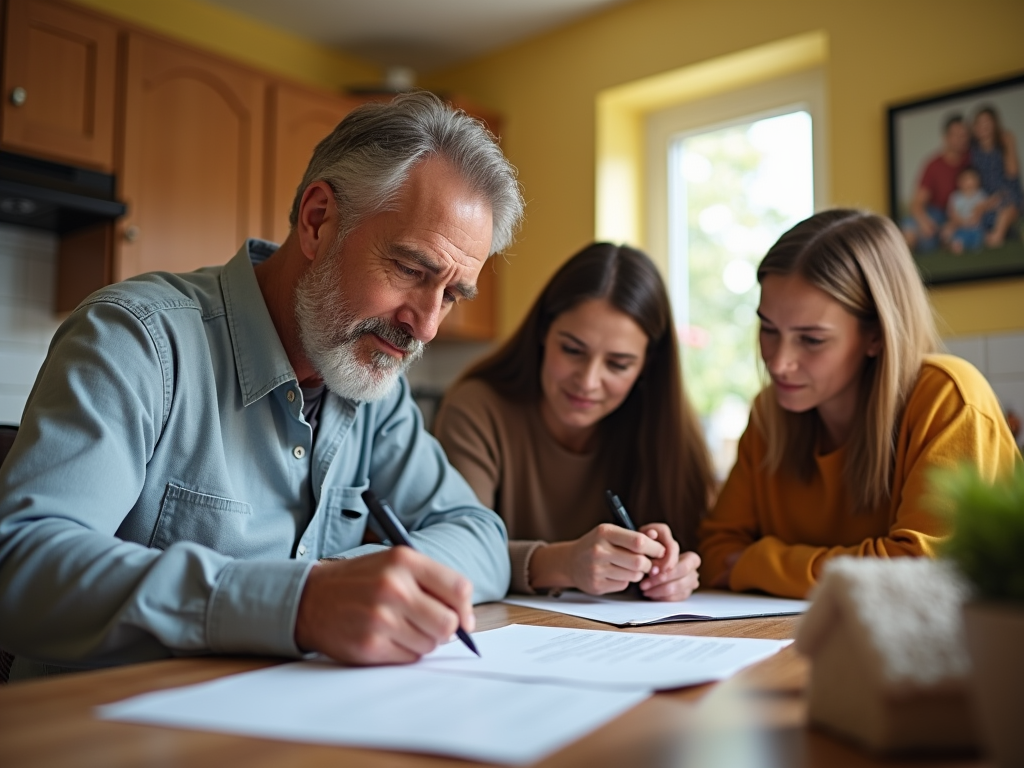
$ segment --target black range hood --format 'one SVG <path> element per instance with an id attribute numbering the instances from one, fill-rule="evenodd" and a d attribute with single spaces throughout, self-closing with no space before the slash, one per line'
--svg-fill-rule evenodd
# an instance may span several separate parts
<path id="1" fill-rule="evenodd" d="M 109 174 L 0 151 L 0 222 L 51 231 L 63 235 L 89 226 L 114 220 L 125 213 L 126 206 L 115 199 L 115 177 Z"/>

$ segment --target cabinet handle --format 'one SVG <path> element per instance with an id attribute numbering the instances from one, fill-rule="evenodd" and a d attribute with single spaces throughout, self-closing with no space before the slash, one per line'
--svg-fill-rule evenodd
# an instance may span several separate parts
<path id="1" fill-rule="evenodd" d="M 10 96 L 10 102 L 16 107 L 20 107 L 24 105 L 27 100 L 27 92 L 25 88 L 19 86 L 12 89 Z"/>
<path id="2" fill-rule="evenodd" d="M 124 229 L 123 236 L 124 240 L 129 243 L 135 243 L 139 238 L 141 233 L 140 228 L 136 225 L 129 225 Z"/>

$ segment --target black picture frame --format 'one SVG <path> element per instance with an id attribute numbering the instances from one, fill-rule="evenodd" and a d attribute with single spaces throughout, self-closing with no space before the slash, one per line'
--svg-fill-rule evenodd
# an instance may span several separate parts
<path id="1" fill-rule="evenodd" d="M 977 210 L 990 205 L 980 228 L 968 226 L 954 230 L 952 224 L 932 242 L 920 234 L 925 230 L 913 214 L 912 201 L 920 187 L 925 168 L 946 146 L 946 122 L 952 115 L 961 115 L 971 136 L 967 164 L 975 163 L 984 173 L 983 184 L 992 187 L 996 182 L 997 155 L 983 147 L 973 133 L 978 112 L 985 107 L 993 107 L 1003 128 L 1014 142 L 1019 166 L 1024 135 L 1024 72 L 1006 78 L 894 105 L 888 109 L 890 215 L 905 234 L 925 284 L 934 285 L 1024 275 L 1024 194 L 1020 194 L 1022 173 L 1018 166 L 1015 190 L 1005 176 L 1005 162 L 1003 183 L 1011 185 L 985 200 Z M 1003 244 L 995 245 L 989 240 L 1000 227 L 996 220 L 1001 215 L 1011 219 Z M 964 189 L 960 191 L 960 205 L 969 205 L 971 180 L 956 177 Z M 1004 211 L 1012 201 L 1016 215 Z M 931 196 L 931 187 L 926 182 L 927 196 Z M 937 175 L 956 174 L 950 170 Z"/>

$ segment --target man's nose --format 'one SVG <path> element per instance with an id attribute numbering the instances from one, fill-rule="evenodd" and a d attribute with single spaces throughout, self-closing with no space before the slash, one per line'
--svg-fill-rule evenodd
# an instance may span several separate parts
<path id="1" fill-rule="evenodd" d="M 423 343 L 429 343 L 435 337 L 440 324 L 445 315 L 444 296 L 444 290 L 436 292 L 430 291 L 419 292 L 408 300 L 399 311 L 397 319 L 414 338 Z"/>

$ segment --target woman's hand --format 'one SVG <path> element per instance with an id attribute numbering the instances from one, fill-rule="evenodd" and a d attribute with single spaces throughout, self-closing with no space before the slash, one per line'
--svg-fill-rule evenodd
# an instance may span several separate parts
<path id="1" fill-rule="evenodd" d="M 694 552 L 680 553 L 680 547 L 673 537 L 670 528 L 665 523 L 654 523 L 642 527 L 640 531 L 665 545 L 665 555 L 655 560 L 648 576 L 639 583 L 645 597 L 653 600 L 678 601 L 686 599 L 699 585 L 698 569 L 701 561 L 699 556 Z"/>
<path id="2" fill-rule="evenodd" d="M 537 550 L 530 560 L 530 584 L 535 588 L 553 588 L 574 587 L 589 594 L 598 595 L 622 591 L 631 583 L 638 582 L 655 567 L 655 563 L 665 558 L 667 547 L 646 533 L 634 532 L 613 524 L 606 523 L 597 526 L 579 539 L 547 545 Z"/>

